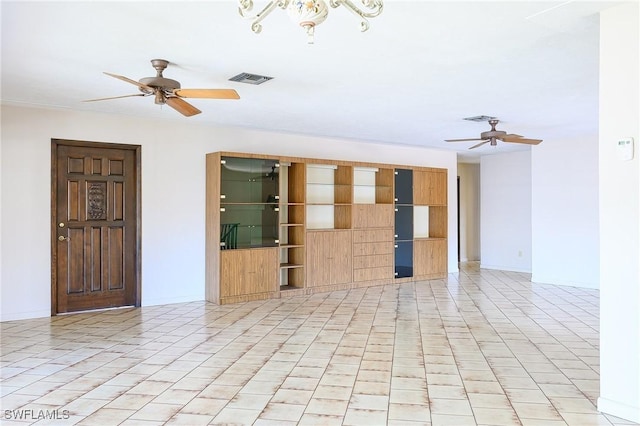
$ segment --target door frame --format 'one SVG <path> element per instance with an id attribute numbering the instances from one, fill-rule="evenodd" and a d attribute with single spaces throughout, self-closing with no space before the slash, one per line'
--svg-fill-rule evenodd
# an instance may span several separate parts
<path id="1" fill-rule="evenodd" d="M 57 237 L 58 233 L 57 224 L 57 162 L 58 146 L 71 146 L 93 148 L 99 148 L 129 150 L 134 151 L 135 158 L 134 163 L 136 202 L 136 212 L 135 231 L 136 233 L 134 271 L 135 298 L 134 307 L 141 307 L 141 185 L 141 146 L 137 145 L 60 139 L 51 139 L 51 315 L 54 316 L 58 314 L 57 292 L 58 288 L 57 277 Z"/>

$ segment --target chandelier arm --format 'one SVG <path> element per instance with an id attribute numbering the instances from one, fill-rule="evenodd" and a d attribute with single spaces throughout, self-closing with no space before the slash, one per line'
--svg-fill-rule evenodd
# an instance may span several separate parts
<path id="1" fill-rule="evenodd" d="M 239 7 L 238 9 L 240 14 L 243 18 L 255 20 L 251 23 L 251 28 L 254 33 L 260 33 L 262 29 L 260 22 L 264 19 L 277 7 L 284 9 L 288 6 L 289 0 L 272 0 L 258 13 L 254 15 L 249 14 L 253 8 L 253 0 L 238 0 Z"/>
<path id="2" fill-rule="evenodd" d="M 341 4 L 346 6 L 351 12 L 363 18 L 373 18 L 378 16 L 382 13 L 383 9 L 383 0 L 361 0 L 365 8 L 369 10 L 369 11 L 363 9 L 356 5 L 350 0 L 330 0 L 330 4 L 332 8 L 338 8 Z"/>
<path id="3" fill-rule="evenodd" d="M 371 11 L 366 11 L 357 6 L 350 0 L 330 0 L 331 7 L 336 8 L 341 5 L 344 5 L 347 10 L 362 19 L 360 23 L 361 31 L 364 32 L 368 30 L 370 26 L 367 18 L 377 17 L 383 11 L 383 4 L 382 0 L 362 0 L 363 5 Z"/>

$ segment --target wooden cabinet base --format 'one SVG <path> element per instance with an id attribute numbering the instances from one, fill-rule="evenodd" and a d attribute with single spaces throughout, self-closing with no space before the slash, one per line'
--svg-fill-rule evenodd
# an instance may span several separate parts
<path id="1" fill-rule="evenodd" d="M 262 248 L 260 249 L 247 249 L 225 250 L 220 254 L 221 262 L 220 304 L 254 300 L 269 299 L 278 293 L 278 274 L 279 268 L 277 248 Z"/>
<path id="2" fill-rule="evenodd" d="M 219 304 L 222 305 L 227 304 L 231 304 L 245 302 L 270 299 L 279 298 L 279 291 L 274 292 L 245 295 L 222 297 Z"/>

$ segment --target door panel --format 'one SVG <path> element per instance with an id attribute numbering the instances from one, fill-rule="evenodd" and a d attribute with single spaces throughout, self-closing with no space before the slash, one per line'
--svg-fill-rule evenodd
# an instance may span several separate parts
<path id="1" fill-rule="evenodd" d="M 55 299 L 52 304 L 54 314 L 82 310 L 134 305 L 139 306 L 138 223 L 139 178 L 137 168 L 140 147 L 63 141 L 54 141 L 54 204 L 53 221 L 53 260 L 54 278 L 52 295 Z"/>
<path id="2" fill-rule="evenodd" d="M 401 241 L 396 243 L 395 258 L 395 277 L 400 278 L 413 277 L 413 241 Z"/>
<path id="3" fill-rule="evenodd" d="M 350 229 L 345 231 L 336 231 L 326 232 L 325 235 L 327 238 L 326 245 L 329 249 L 327 261 L 330 274 L 329 284 L 335 284 L 348 283 L 352 281 L 353 262 L 352 251 L 352 238 Z"/>
<path id="4" fill-rule="evenodd" d="M 327 259 L 330 253 L 330 248 L 326 246 L 328 241 L 324 231 L 308 231 L 306 238 L 306 257 L 307 287 L 321 286 L 329 284 L 330 278 L 330 270 L 327 263 Z"/>
<path id="5" fill-rule="evenodd" d="M 415 276 L 443 275 L 447 273 L 447 243 L 445 239 L 432 239 L 430 240 L 416 240 L 414 243 L 414 272 Z"/>
<path id="6" fill-rule="evenodd" d="M 271 292 L 275 292 L 277 288 L 279 268 L 277 248 L 268 248 L 264 249 L 247 249 L 225 250 L 220 252 L 221 266 L 221 297 L 245 296 Z"/>

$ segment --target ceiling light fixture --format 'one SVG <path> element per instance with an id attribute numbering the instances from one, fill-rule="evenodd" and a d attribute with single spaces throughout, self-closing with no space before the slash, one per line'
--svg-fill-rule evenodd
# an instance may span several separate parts
<path id="1" fill-rule="evenodd" d="M 308 43 L 313 45 L 314 39 L 314 32 L 315 26 L 323 22 L 326 18 L 328 14 L 328 10 L 327 3 L 323 0 L 271 0 L 261 11 L 256 14 L 251 14 L 253 7 L 253 0 L 238 0 L 239 4 L 239 12 L 242 17 L 254 20 L 250 27 L 254 33 L 259 33 L 262 29 L 261 21 L 267 16 L 277 7 L 287 11 L 290 18 L 306 30 L 308 37 Z M 376 17 L 383 11 L 383 0 L 360 0 L 363 7 L 361 7 L 350 0 L 329 0 L 329 5 L 333 8 L 343 5 L 349 11 L 357 16 L 361 19 L 360 28 L 362 32 L 367 31 L 369 27 L 368 19 Z"/>

